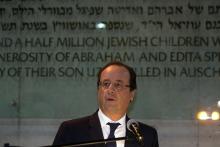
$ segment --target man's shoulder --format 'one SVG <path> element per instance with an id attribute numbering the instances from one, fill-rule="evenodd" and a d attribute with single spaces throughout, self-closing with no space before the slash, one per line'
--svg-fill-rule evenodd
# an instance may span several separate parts
<path id="1" fill-rule="evenodd" d="M 80 126 L 80 124 L 88 122 L 90 117 L 92 116 L 84 116 L 86 117 L 82 117 L 74 119 L 66 120 L 62 122 L 62 124 L 67 125 L 71 125 L 75 124 L 75 125 L 79 124 Z"/>
<path id="2" fill-rule="evenodd" d="M 139 122 L 140 128 L 143 132 L 147 132 L 151 134 L 157 134 L 157 132 L 155 128 L 156 127 L 151 126 L 141 122 Z"/>
<path id="3" fill-rule="evenodd" d="M 74 119 L 68 120 L 63 121 L 61 125 L 62 126 L 67 126 L 65 127 L 69 126 L 74 127 L 72 126 L 78 127 L 82 126 L 87 125 L 89 124 L 91 120 L 95 119 L 95 115 L 97 114 L 94 114 L 90 115 Z"/>
<path id="4" fill-rule="evenodd" d="M 67 120 L 61 123 L 60 127 L 59 128 L 53 143 L 55 145 L 72 143 L 76 142 L 88 141 L 90 138 L 91 134 L 94 134 L 90 131 L 92 130 L 92 126 L 95 125 L 96 119 L 96 115 L 94 114 L 92 115 L 91 115 L 75 119 Z"/>

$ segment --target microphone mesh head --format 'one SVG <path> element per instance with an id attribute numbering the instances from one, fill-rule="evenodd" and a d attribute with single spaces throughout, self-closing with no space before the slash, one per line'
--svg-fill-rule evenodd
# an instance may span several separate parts
<path id="1" fill-rule="evenodd" d="M 138 122 L 136 120 L 132 119 L 130 119 L 129 121 L 128 119 L 127 125 L 127 129 L 133 132 L 131 128 L 131 125 L 139 126 Z"/>

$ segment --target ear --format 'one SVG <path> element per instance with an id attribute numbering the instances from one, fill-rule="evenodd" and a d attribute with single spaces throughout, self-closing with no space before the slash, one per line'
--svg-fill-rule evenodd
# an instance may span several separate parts
<path id="1" fill-rule="evenodd" d="M 131 91 L 130 103 L 131 102 L 133 102 L 135 96 L 136 90 L 135 90 Z"/>

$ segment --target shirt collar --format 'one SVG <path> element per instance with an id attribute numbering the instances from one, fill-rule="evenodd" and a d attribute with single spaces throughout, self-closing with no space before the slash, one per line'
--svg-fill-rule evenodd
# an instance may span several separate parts
<path id="1" fill-rule="evenodd" d="M 124 126 L 125 124 L 126 114 L 118 120 L 116 121 L 111 120 L 111 119 L 104 114 L 101 110 L 102 109 L 99 109 L 98 114 L 101 124 L 101 126 L 103 126 L 107 124 L 109 122 L 116 123 L 120 123 L 121 125 L 119 126 Z"/>

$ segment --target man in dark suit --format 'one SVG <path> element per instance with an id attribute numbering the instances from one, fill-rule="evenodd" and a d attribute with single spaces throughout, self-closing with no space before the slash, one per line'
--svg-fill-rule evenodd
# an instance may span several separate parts
<path id="1" fill-rule="evenodd" d="M 134 133 L 133 133 L 127 129 L 127 123 L 130 119 L 127 115 L 128 108 L 130 104 L 134 99 L 135 94 L 137 86 L 136 85 L 136 74 L 132 68 L 120 62 L 111 62 L 105 66 L 99 71 L 97 83 L 98 87 L 98 99 L 99 109 L 93 114 L 89 116 L 77 119 L 66 121 L 62 123 L 58 131 L 54 140 L 53 145 L 72 144 L 87 142 L 98 140 L 125 137 L 129 138 L 131 140 L 122 140 L 115 142 L 111 143 L 95 144 L 89 145 L 92 147 L 136 147 L 140 146 L 140 142 L 136 141 Z M 138 128 L 143 138 L 141 141 L 141 145 L 145 147 L 159 147 L 158 143 L 158 139 L 157 132 L 154 128 L 149 126 L 142 123 L 137 123 L 139 124 Z"/>

